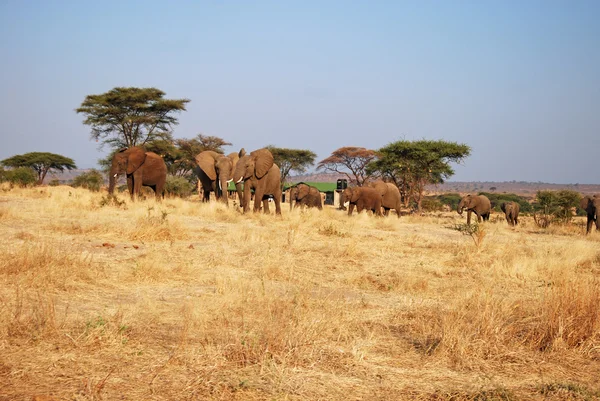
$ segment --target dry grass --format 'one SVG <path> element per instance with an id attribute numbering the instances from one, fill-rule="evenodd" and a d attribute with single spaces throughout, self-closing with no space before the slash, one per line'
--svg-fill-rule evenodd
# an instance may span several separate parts
<path id="1" fill-rule="evenodd" d="M 218 203 L 200 204 L 196 198 L 132 203 L 121 195 L 122 203 L 106 203 L 105 195 L 67 187 L 23 189 L 1 187 L 0 206 L 0 400 L 29 400 L 43 394 L 62 400 L 163 399 L 298 399 L 538 400 L 555 399 L 589 400 L 600 399 L 600 272 L 599 233 L 584 237 L 580 223 L 541 230 L 525 217 L 519 227 L 508 227 L 503 219 L 491 220 L 474 239 L 453 229 L 465 221 L 455 213 L 383 218 L 364 215 L 349 217 L 335 209 L 287 211 L 281 216 L 242 213 Z"/>

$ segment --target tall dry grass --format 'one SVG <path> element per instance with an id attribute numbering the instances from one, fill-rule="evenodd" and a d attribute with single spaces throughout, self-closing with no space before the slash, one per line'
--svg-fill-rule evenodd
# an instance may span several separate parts
<path id="1" fill-rule="evenodd" d="M 578 225 L 541 230 L 526 220 L 514 229 L 501 220 L 483 225 L 479 243 L 451 228 L 465 221 L 455 213 L 384 219 L 365 214 L 350 217 L 334 209 L 285 211 L 283 216 L 242 213 L 218 203 L 202 204 L 196 198 L 133 202 L 120 194 L 118 202 L 107 202 L 104 194 L 66 187 L 3 190 L 0 194 L 0 348 L 0 399 L 29 399 L 40 394 L 62 399 L 406 399 L 443 400 L 595 399 L 600 397 L 600 253 L 595 245 L 600 235 L 583 236 Z"/>

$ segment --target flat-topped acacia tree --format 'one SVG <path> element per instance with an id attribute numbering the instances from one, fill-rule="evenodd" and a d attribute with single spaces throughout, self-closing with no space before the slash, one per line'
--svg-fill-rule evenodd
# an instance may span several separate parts
<path id="1" fill-rule="evenodd" d="M 49 170 L 64 171 L 65 169 L 70 170 L 77 168 L 74 161 L 70 158 L 61 155 L 45 152 L 31 152 L 20 155 L 16 155 L 9 158 L 5 159 L 0 162 L 3 166 L 15 168 L 22 167 L 27 167 L 33 169 L 37 174 L 37 185 L 41 185 Z"/>
<path id="2" fill-rule="evenodd" d="M 114 149 L 143 145 L 151 141 L 162 139 L 171 139 L 171 132 L 172 126 L 178 124 L 178 120 L 173 114 L 186 110 L 185 106 L 191 100 L 187 99 L 166 99 L 164 91 L 154 88 L 117 87 L 105 93 L 94 95 L 88 95 L 76 111 L 87 118 L 82 122 L 91 127 L 91 139 L 108 145 Z"/>

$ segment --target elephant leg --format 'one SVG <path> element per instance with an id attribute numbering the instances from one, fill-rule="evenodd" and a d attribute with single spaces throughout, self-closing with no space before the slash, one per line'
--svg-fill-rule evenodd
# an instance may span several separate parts
<path id="1" fill-rule="evenodd" d="M 134 189 L 133 181 L 133 177 L 131 176 L 127 176 L 127 185 L 130 196 L 133 201 L 133 187 Z"/>
<path id="2" fill-rule="evenodd" d="M 253 211 L 255 212 L 259 212 L 264 194 L 264 189 L 260 188 L 255 188 L 254 199 L 254 207 Z"/>
<path id="3" fill-rule="evenodd" d="M 143 180 L 134 178 L 133 183 L 133 191 L 132 200 L 135 200 L 135 198 L 139 197 L 141 190 L 142 185 L 142 181 Z"/>
<path id="4" fill-rule="evenodd" d="M 388 217 L 390 212 L 390 209 L 388 208 L 384 208 L 385 212 L 384 213 L 385 217 Z"/>
<path id="5" fill-rule="evenodd" d="M 265 214 L 270 214 L 269 206 L 269 202 L 267 197 L 265 200 L 264 198 L 262 202 L 263 206 L 263 210 Z"/>
<path id="6" fill-rule="evenodd" d="M 249 183 L 247 182 L 244 186 L 243 199 L 242 204 L 243 202 L 243 211 L 244 213 L 248 212 L 252 194 L 251 193 L 251 189 Z"/>
<path id="7" fill-rule="evenodd" d="M 482 221 L 482 217 L 479 213 L 475 212 L 475 215 L 476 213 L 478 223 L 481 223 Z"/>
<path id="8" fill-rule="evenodd" d="M 467 225 L 470 225 L 471 217 L 471 213 L 472 213 L 469 209 L 467 212 Z"/>
<path id="9" fill-rule="evenodd" d="M 351 216 L 355 206 L 354 204 L 350 203 L 348 209 L 348 216 Z"/>
<path id="10" fill-rule="evenodd" d="M 274 195 L 274 200 L 276 211 L 276 215 L 281 215 L 281 202 L 282 194 L 280 191 L 276 191 L 276 192 Z"/>

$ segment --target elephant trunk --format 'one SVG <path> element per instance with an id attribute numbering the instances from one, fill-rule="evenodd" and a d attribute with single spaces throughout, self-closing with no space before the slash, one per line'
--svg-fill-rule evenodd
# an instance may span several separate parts
<path id="1" fill-rule="evenodd" d="M 289 197 L 290 211 L 292 211 L 293 203 L 294 194 L 294 190 L 292 188 L 289 193 Z"/>
<path id="2" fill-rule="evenodd" d="M 113 194 L 117 179 L 118 174 L 114 171 L 111 170 L 109 174 L 109 183 L 108 192 L 109 194 Z"/>
<path id="3" fill-rule="evenodd" d="M 217 194 L 217 199 L 222 198 L 220 197 L 224 198 L 222 199 L 227 205 L 228 203 L 228 181 L 226 176 L 223 176 L 218 178 L 218 186 L 219 186 Z"/>
<path id="4" fill-rule="evenodd" d="M 243 193 L 242 188 L 242 183 L 235 183 L 236 191 L 240 207 L 243 207 L 244 205 Z"/>
<path id="5" fill-rule="evenodd" d="M 462 215 L 462 214 L 464 207 L 464 202 L 461 200 L 458 205 L 457 210 L 458 214 Z"/>

